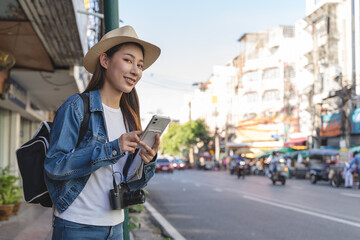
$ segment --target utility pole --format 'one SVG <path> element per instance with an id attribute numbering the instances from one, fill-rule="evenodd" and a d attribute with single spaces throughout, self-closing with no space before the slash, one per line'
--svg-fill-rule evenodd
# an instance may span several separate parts
<path id="1" fill-rule="evenodd" d="M 104 17 L 105 33 L 106 33 L 119 27 L 119 13 L 118 0 L 104 0 Z M 128 209 L 124 209 L 124 214 L 125 216 L 123 224 L 123 239 L 126 240 L 130 240 L 130 236 L 129 217 L 129 211 Z"/>
<path id="2" fill-rule="evenodd" d="M 118 4 L 118 0 L 104 0 L 104 17 L 105 33 L 106 33 L 119 27 L 119 15 Z"/>
<path id="3" fill-rule="evenodd" d="M 191 102 L 190 100 L 188 104 L 189 108 L 189 121 L 191 121 Z"/>
<path id="4" fill-rule="evenodd" d="M 314 96 L 319 97 L 320 90 L 319 87 L 320 78 L 319 75 L 320 74 L 319 69 L 319 59 L 318 40 L 318 36 L 316 30 L 316 23 L 314 20 L 312 23 L 313 49 L 313 56 L 314 74 L 313 95 L 311 98 L 311 102 L 313 111 L 312 118 L 313 124 L 313 128 L 312 135 L 316 135 L 315 141 L 313 141 L 314 146 L 312 147 L 317 148 L 321 147 L 320 146 L 320 138 L 321 116 L 321 109 L 318 102 L 314 102 Z"/>
<path id="5" fill-rule="evenodd" d="M 290 66 L 287 66 L 287 64 L 284 68 L 285 81 L 284 94 L 285 119 L 286 119 L 285 123 L 285 127 L 284 142 L 286 142 L 289 140 L 289 136 L 291 112 L 290 99 L 291 95 L 290 90 L 291 90 L 290 83 Z"/>

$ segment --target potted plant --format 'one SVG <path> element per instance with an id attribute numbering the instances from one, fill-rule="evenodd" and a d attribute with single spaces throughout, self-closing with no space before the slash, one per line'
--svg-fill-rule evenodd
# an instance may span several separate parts
<path id="1" fill-rule="evenodd" d="M 20 189 L 16 184 L 16 182 L 20 179 L 14 175 L 12 175 L 10 170 L 8 167 L 4 169 L 0 169 L 0 203 L 1 201 L 0 208 L 0 220 L 8 220 L 10 215 L 14 212 L 13 211 L 15 203 L 19 201 L 19 193 Z"/>
<path id="2" fill-rule="evenodd" d="M 14 206 L 12 214 L 17 215 L 18 211 L 19 211 L 22 201 L 23 197 L 23 193 L 21 188 L 16 186 L 16 189 L 14 193 Z"/>

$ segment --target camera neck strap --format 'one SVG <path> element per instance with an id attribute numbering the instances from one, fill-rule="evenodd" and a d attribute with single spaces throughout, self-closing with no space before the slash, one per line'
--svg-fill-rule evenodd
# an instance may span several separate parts
<path id="1" fill-rule="evenodd" d="M 123 173 L 124 181 L 127 182 L 127 177 L 129 168 L 133 162 L 139 150 L 138 147 L 133 154 L 129 154 L 127 158 L 126 162 L 123 169 Z"/>
<path id="2" fill-rule="evenodd" d="M 113 165 L 112 168 L 113 175 L 112 173 L 113 179 L 113 183 L 114 189 L 117 189 L 117 185 L 116 181 L 115 176 L 116 173 L 120 174 L 121 179 L 121 183 L 125 183 L 127 186 L 127 177 L 129 168 L 131 165 L 133 161 L 139 150 L 138 147 L 133 154 L 128 154 L 126 161 L 126 162 L 123 168 L 123 172 L 122 174 L 119 172 L 114 172 Z M 128 127 L 131 132 L 133 129 L 133 127 L 131 125 Z M 127 126 L 127 125 L 124 121 L 125 126 Z"/>

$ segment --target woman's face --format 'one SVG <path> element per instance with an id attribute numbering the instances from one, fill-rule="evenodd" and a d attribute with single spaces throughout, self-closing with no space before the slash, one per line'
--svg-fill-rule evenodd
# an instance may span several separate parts
<path id="1" fill-rule="evenodd" d="M 112 58 L 106 58 L 107 64 L 105 83 L 106 84 L 110 85 L 111 88 L 117 91 L 122 92 L 129 93 L 134 87 L 141 78 L 142 77 L 143 59 L 143 53 L 140 47 L 135 44 L 130 43 L 122 45 L 120 49 L 114 54 Z"/>

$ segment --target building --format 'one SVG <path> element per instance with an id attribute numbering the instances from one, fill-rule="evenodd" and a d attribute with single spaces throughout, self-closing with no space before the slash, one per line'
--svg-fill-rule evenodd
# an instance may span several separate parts
<path id="1" fill-rule="evenodd" d="M 359 132 L 355 126 L 360 124 L 357 120 L 357 115 L 359 104 L 359 98 L 355 96 L 359 89 L 359 54 L 359 13 L 360 7 L 358 1 L 352 0 L 339 1 L 323 0 L 320 1 L 306 0 L 306 16 L 304 20 L 306 23 L 303 29 L 304 33 L 311 36 L 312 44 L 312 48 L 304 54 L 307 60 L 303 68 L 312 73 L 313 83 L 309 90 L 311 97 L 309 106 L 312 114 L 312 124 L 313 128 L 311 131 L 310 144 L 314 147 L 323 147 L 344 148 L 360 144 Z"/>
<path id="2" fill-rule="evenodd" d="M 239 121 L 237 123 L 237 137 L 232 145 L 235 146 L 234 143 L 244 146 L 244 144 L 255 152 L 266 149 L 280 148 L 289 140 L 294 137 L 299 138 L 299 130 L 298 93 L 295 80 L 295 75 L 297 52 L 295 37 L 295 28 L 292 26 L 281 26 L 264 31 L 244 34 L 239 40 L 241 47 L 241 51 L 238 57 L 234 61 L 238 71 L 238 90 L 237 110 L 233 113 Z"/>
<path id="3" fill-rule="evenodd" d="M 88 27 L 88 16 L 77 12 L 86 10 L 90 6 L 99 5 L 99 1 L 83 1 L 61 0 L 57 1 L 3 0 L 0 4 L 0 27 L 1 31 L 0 38 L 0 56 L 1 70 L 0 89 L 1 93 L 0 106 L 0 167 L 9 166 L 16 170 L 16 161 L 15 150 L 22 144 L 31 138 L 40 121 L 51 120 L 55 111 L 68 96 L 83 91 L 87 85 L 88 75 L 82 64 L 83 58 L 88 49 L 87 31 Z M 14 66 L 8 64 L 9 59 L 13 59 Z M 92 29 L 97 34 L 97 29 Z"/>

